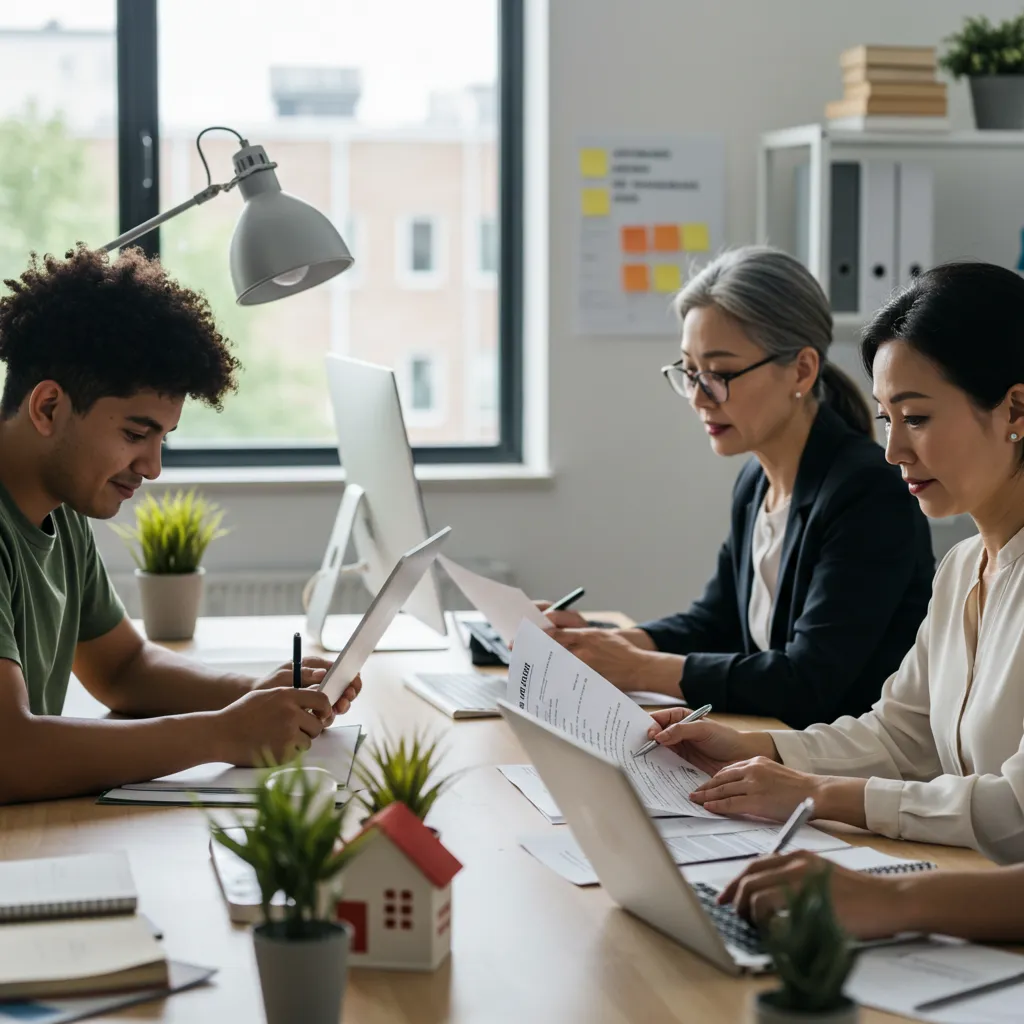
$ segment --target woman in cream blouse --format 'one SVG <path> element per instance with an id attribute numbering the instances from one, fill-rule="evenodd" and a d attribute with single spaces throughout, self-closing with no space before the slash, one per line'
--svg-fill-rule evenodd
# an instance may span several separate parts
<path id="1" fill-rule="evenodd" d="M 973 847 L 999 862 L 1024 861 L 1024 379 L 1024 280 L 1006 269 L 984 264 L 952 264 L 927 272 L 881 310 L 865 330 L 861 350 L 887 434 L 886 452 L 929 517 L 971 514 L 979 535 L 954 546 L 937 569 L 931 603 L 914 645 L 870 712 L 793 732 L 741 732 L 713 722 L 683 726 L 679 709 L 658 713 L 651 734 L 715 776 L 693 796 L 712 811 L 784 819 L 804 796 L 814 796 L 819 818 L 843 821 L 892 837 Z"/>

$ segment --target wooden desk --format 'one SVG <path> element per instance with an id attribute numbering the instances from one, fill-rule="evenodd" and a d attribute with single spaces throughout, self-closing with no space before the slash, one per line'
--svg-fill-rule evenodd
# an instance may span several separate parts
<path id="1" fill-rule="evenodd" d="M 376 654 L 364 669 L 364 692 L 346 719 L 374 731 L 383 723 L 396 732 L 423 725 L 446 734 L 450 747 L 448 767 L 470 769 L 436 806 L 431 819 L 465 867 L 454 881 L 453 957 L 434 974 L 351 971 L 343 1018 L 346 1024 L 524 1024 L 622 1024 L 639 1021 L 719 1024 L 746 1021 L 751 992 L 775 984 L 770 978 L 734 980 L 614 906 L 600 888 L 578 888 L 562 880 L 518 847 L 517 837 L 554 828 L 491 766 L 527 760 L 500 718 L 453 722 L 402 686 L 402 675 L 413 670 L 465 669 L 469 662 L 459 645 L 447 652 Z M 220 968 L 212 985 L 103 1019 L 165 1021 L 192 1024 L 239 1024 L 264 1020 L 249 932 L 230 923 L 208 859 L 208 833 L 203 814 L 194 809 L 100 806 L 88 798 L 0 808 L 0 857 L 6 859 L 120 848 L 128 850 L 143 910 L 162 926 L 170 956 Z M 256 648 L 263 659 L 275 639 L 285 654 L 300 619 L 203 619 L 191 652 L 213 651 L 236 660 L 241 649 Z M 986 867 L 989 863 L 972 851 L 895 842 L 860 833 L 843 837 L 904 856 L 931 859 L 947 867 Z M 73 681 L 66 713 L 94 713 L 97 706 Z M 863 1024 L 903 1019 L 865 1010 Z M 755 721 L 734 719 L 743 728 Z"/>

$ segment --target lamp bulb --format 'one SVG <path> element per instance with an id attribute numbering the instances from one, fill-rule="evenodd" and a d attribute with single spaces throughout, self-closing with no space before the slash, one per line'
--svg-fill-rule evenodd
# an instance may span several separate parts
<path id="1" fill-rule="evenodd" d="M 273 277 L 273 282 L 283 287 L 292 287 L 297 285 L 305 279 L 309 270 L 309 266 L 302 266 Z"/>

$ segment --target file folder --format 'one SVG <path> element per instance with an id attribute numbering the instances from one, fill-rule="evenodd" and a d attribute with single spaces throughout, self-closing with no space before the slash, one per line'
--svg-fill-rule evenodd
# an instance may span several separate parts
<path id="1" fill-rule="evenodd" d="M 860 250 L 859 273 L 859 312 L 868 317 L 890 298 L 896 283 L 895 265 L 896 255 L 896 162 L 872 159 L 863 161 L 860 168 Z"/>
<path id="2" fill-rule="evenodd" d="M 934 262 L 934 215 L 933 172 L 930 164 L 920 161 L 904 161 L 898 165 L 897 188 L 898 216 L 896 285 L 902 287 L 912 282 L 915 277 L 932 266 Z"/>

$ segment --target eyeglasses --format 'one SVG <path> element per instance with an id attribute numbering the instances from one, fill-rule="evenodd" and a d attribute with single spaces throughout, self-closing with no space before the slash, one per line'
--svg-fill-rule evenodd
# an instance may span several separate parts
<path id="1" fill-rule="evenodd" d="M 675 392 L 688 400 L 692 398 L 695 389 L 698 385 L 709 400 L 719 406 L 729 399 L 729 385 L 731 381 L 754 370 L 777 360 L 780 357 L 772 355 L 742 370 L 733 372 L 693 371 L 685 368 L 682 359 L 670 365 L 661 368 L 661 372 Z"/>

